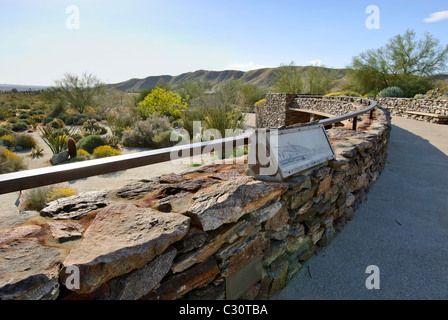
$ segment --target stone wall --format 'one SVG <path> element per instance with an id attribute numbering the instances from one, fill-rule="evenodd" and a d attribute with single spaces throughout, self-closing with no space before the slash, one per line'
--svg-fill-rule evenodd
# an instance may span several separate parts
<path id="1" fill-rule="evenodd" d="M 412 119 L 434 123 L 447 123 L 448 118 L 440 118 L 428 116 L 412 114 L 407 113 L 408 111 L 412 111 L 437 115 L 443 115 L 448 116 L 448 100 L 419 99 L 409 98 L 377 98 L 378 105 L 387 110 L 394 116 L 399 116 L 407 118 Z"/>
<path id="2" fill-rule="evenodd" d="M 362 98 L 341 96 L 329 97 L 310 97 L 305 95 L 295 94 L 281 94 L 269 93 L 266 100 L 266 104 L 256 108 L 257 127 L 262 128 L 267 127 L 276 128 L 309 121 L 310 117 L 309 113 L 300 112 L 300 109 L 317 111 L 323 113 L 334 116 L 342 115 L 351 112 L 367 107 L 369 103 L 368 99 Z M 321 116 L 315 116 L 314 119 L 321 119 Z"/>
<path id="3" fill-rule="evenodd" d="M 357 208 L 366 198 L 368 190 L 384 168 L 391 126 L 388 112 L 376 108 L 373 121 L 364 116 L 357 131 L 340 128 L 327 130 L 337 158 L 319 166 L 297 174 L 282 182 L 263 182 L 246 175 L 247 164 L 211 164 L 185 170 L 184 172 L 133 182 L 112 192 L 89 192 L 52 202 L 40 212 L 23 212 L 25 222 L 0 226 L 0 299 L 194 299 L 226 299 L 226 279 L 233 275 L 255 257 L 262 257 L 262 278 L 242 295 L 240 299 L 266 299 L 279 290 L 302 268 L 302 264 L 320 248 L 329 244 L 333 238 L 353 216 Z M 295 103 L 288 94 L 271 97 L 271 104 L 286 105 Z M 274 119 L 280 123 L 285 119 Z"/>

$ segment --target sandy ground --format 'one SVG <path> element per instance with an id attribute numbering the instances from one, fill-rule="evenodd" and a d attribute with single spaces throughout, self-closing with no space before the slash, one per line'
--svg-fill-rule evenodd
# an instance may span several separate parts
<path id="1" fill-rule="evenodd" d="M 160 163 L 108 174 L 96 176 L 78 180 L 70 181 L 56 186 L 70 188 L 78 192 L 97 190 L 112 190 L 117 189 L 135 180 L 147 179 L 152 177 L 175 172 L 190 167 L 190 165 L 168 161 Z M 37 158 L 31 158 L 29 150 L 17 152 L 17 154 L 23 157 L 29 169 L 33 169 L 51 166 L 49 162 L 52 156 L 52 153 L 48 146 L 42 140 L 37 132 L 31 133 L 39 143 L 39 146 L 44 149 L 44 155 Z M 0 195 L 0 212 L 6 212 L 10 213 L 19 211 L 18 207 L 27 191 L 23 191 L 21 197 L 19 192 L 11 193 Z M 255 127 L 255 114 L 248 114 L 246 122 L 248 127 Z M 142 149 L 122 147 L 121 150 L 122 154 L 137 152 L 141 151 Z M 202 161 L 209 161 L 207 158 Z"/>

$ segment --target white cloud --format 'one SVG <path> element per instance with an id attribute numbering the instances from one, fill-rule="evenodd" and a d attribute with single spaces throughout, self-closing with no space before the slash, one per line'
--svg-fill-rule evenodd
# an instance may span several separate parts
<path id="1" fill-rule="evenodd" d="M 311 63 L 310 64 L 313 66 L 322 66 L 323 64 L 321 60 L 313 60 L 309 62 Z"/>
<path id="2" fill-rule="evenodd" d="M 423 21 L 428 23 L 437 22 L 443 20 L 448 19 L 448 11 L 440 11 L 438 12 L 437 12 L 430 14 L 431 15 L 423 20 Z"/>
<path id="3" fill-rule="evenodd" d="M 259 69 L 264 68 L 269 68 L 268 66 L 257 64 L 251 61 L 251 62 L 246 63 L 242 64 L 237 63 L 231 64 L 227 66 L 227 69 L 236 70 L 247 71 Z"/>

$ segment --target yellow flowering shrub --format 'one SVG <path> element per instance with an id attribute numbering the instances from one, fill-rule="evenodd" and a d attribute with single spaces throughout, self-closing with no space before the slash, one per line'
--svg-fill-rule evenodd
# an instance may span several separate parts
<path id="1" fill-rule="evenodd" d="M 14 139 L 12 135 L 4 135 L 0 137 L 0 141 L 4 143 L 4 145 L 9 147 L 13 145 L 13 141 Z"/>
<path id="2" fill-rule="evenodd" d="M 23 162 L 23 159 L 19 156 L 5 148 L 1 147 L 0 148 L 0 174 L 7 173 L 16 172 L 26 168 Z"/>
<path id="3" fill-rule="evenodd" d="M 266 99 L 262 99 L 258 101 L 254 104 L 255 107 L 259 107 L 266 104 Z"/>
<path id="4" fill-rule="evenodd" d="M 101 158 L 119 155 L 121 155 L 121 151 L 113 148 L 109 146 L 100 146 L 96 148 L 95 148 L 93 153 L 93 157 L 96 158 Z"/>
<path id="5" fill-rule="evenodd" d="M 78 193 L 73 190 L 68 188 L 52 188 L 51 190 L 47 192 L 46 197 L 46 202 L 48 203 L 55 200 L 62 198 L 71 196 L 76 194 Z"/>
<path id="6" fill-rule="evenodd" d="M 89 156 L 90 154 L 86 151 L 83 149 L 78 149 L 77 152 L 77 156 Z"/>

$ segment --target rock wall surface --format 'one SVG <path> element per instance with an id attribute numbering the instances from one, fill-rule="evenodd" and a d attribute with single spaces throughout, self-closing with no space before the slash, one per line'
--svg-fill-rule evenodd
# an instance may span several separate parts
<path id="1" fill-rule="evenodd" d="M 405 117 L 405 118 L 417 120 L 434 123 L 448 123 L 448 100 L 419 99 L 409 98 L 378 98 L 377 100 L 379 105 L 383 108 L 389 111 L 391 115 Z M 427 115 L 408 113 L 410 112 L 416 112 L 433 115 L 434 116 Z"/>
<path id="2" fill-rule="evenodd" d="M 342 96 L 315 97 L 297 94 L 277 94 L 271 93 L 267 95 L 267 101 L 265 105 L 256 108 L 257 127 L 261 128 L 268 127 L 275 128 L 316 120 L 323 119 L 329 115 L 336 116 L 341 115 L 364 108 L 369 104 L 367 98 Z M 442 100 L 404 98 L 377 98 L 377 105 L 390 112 L 391 116 L 399 116 L 411 119 L 442 124 L 448 123 L 448 100 Z M 311 110 L 326 114 L 325 116 L 317 115 L 310 118 L 310 113 L 300 112 L 301 108 L 303 110 Z"/>
<path id="3" fill-rule="evenodd" d="M 355 131 L 344 128 L 334 128 L 327 131 L 337 157 L 319 166 L 297 174 L 282 182 L 263 182 L 246 175 L 247 164 L 224 164 L 214 163 L 159 177 L 132 182 L 112 192 L 89 192 L 52 202 L 40 212 L 24 212 L 25 219 L 17 219 L 16 225 L 2 224 L 0 231 L 0 299 L 134 299 L 226 299 L 226 281 L 255 257 L 262 257 L 262 278 L 242 295 L 240 299 L 265 299 L 283 288 L 289 279 L 301 270 L 302 264 L 320 248 L 329 244 L 333 238 L 353 216 L 358 206 L 366 199 L 368 190 L 384 168 L 391 126 L 387 110 L 376 109 L 373 120 L 364 117 Z M 270 100 L 281 104 L 295 104 L 289 95 L 281 95 Z"/>

